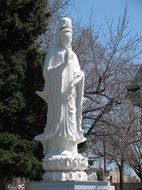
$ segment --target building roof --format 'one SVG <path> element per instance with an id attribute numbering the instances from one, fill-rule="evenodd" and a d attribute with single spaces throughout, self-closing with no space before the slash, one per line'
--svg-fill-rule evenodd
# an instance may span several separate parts
<path id="1" fill-rule="evenodd" d="M 142 106 L 142 96 L 141 92 L 142 86 L 142 65 L 140 65 L 139 69 L 134 78 L 131 82 L 130 85 L 127 86 L 128 93 L 127 94 L 127 98 L 131 100 L 134 105 L 140 107 Z"/>
<path id="2" fill-rule="evenodd" d="M 139 84 L 142 84 L 142 65 L 140 65 L 139 69 L 134 78 L 131 82 L 129 86 L 127 87 L 128 91 L 131 90 L 133 90 L 133 86 L 139 86 Z"/>

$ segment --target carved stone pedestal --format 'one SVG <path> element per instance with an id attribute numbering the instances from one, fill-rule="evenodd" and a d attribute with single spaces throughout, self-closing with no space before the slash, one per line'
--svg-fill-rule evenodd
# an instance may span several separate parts
<path id="1" fill-rule="evenodd" d="M 88 179 L 87 173 L 83 171 L 86 170 L 88 166 L 88 160 L 80 154 L 71 154 L 69 155 L 54 155 L 46 157 L 43 160 L 43 168 L 46 172 L 43 175 L 43 180 L 46 181 L 87 181 Z"/>
<path id="2" fill-rule="evenodd" d="M 56 155 L 56 156 L 54 155 L 47 158 L 43 159 L 43 168 L 45 171 L 49 171 L 51 170 L 55 171 L 60 170 L 66 170 L 64 171 L 71 170 L 75 171 L 78 170 L 86 170 L 88 166 L 88 159 L 79 154 L 75 155 Z"/>
<path id="3" fill-rule="evenodd" d="M 27 189 L 30 190 L 114 190 L 114 188 L 110 186 L 109 185 L 107 182 L 79 182 L 71 181 L 73 182 L 69 181 L 61 182 L 56 181 L 58 182 L 33 182 L 29 184 Z"/>
<path id="4" fill-rule="evenodd" d="M 86 172 L 82 171 L 48 171 L 50 172 L 45 172 L 43 176 L 43 180 L 45 181 L 49 181 L 47 180 L 52 181 L 86 181 L 88 180 L 88 176 L 87 176 Z"/>

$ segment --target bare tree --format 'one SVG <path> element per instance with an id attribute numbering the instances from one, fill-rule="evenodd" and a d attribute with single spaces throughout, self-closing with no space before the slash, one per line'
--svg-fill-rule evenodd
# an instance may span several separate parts
<path id="1" fill-rule="evenodd" d="M 134 150 L 134 145 L 135 145 L 140 142 L 137 136 L 140 132 L 139 127 L 139 112 L 135 113 L 135 109 L 131 104 L 125 103 L 121 104 L 116 109 L 111 112 L 111 114 L 106 115 L 105 120 L 106 118 L 106 122 L 105 126 L 104 124 L 99 126 L 94 134 L 90 139 L 92 142 L 89 143 L 91 149 L 95 155 L 96 156 L 104 158 L 109 162 L 114 162 L 117 166 L 118 167 L 120 176 L 119 175 L 120 181 L 120 189 L 123 190 L 123 185 L 124 165 L 126 164 L 135 163 Z M 139 150 L 135 148 L 135 154 L 138 154 Z M 136 167 L 134 167 L 135 169 L 136 171 Z"/>
<path id="2" fill-rule="evenodd" d="M 116 27 L 113 26 L 113 21 L 110 25 L 108 21 L 107 22 L 108 31 L 107 35 L 100 32 L 101 31 L 96 32 L 91 24 L 87 27 L 81 27 L 77 26 L 77 33 L 74 40 L 73 47 L 79 58 L 80 63 L 86 74 L 85 87 L 85 95 L 86 100 L 83 111 L 83 126 L 86 130 L 86 134 L 88 137 L 88 143 L 96 153 L 96 156 L 102 157 L 110 161 L 114 161 L 118 166 L 120 173 L 120 189 L 123 190 L 123 175 L 124 165 L 127 161 L 128 157 L 128 151 L 133 141 L 134 141 L 133 136 L 136 133 L 133 126 L 136 120 L 136 118 L 131 125 L 127 119 L 133 116 L 135 119 L 135 113 L 133 112 L 129 113 L 129 109 L 125 109 L 127 107 L 124 103 L 125 97 L 127 92 L 126 87 L 131 79 L 133 78 L 138 68 L 135 64 L 138 56 L 140 55 L 139 46 L 142 39 L 137 35 L 133 37 L 131 35 L 131 31 L 128 31 L 128 27 L 127 10 L 125 9 L 123 17 L 120 18 Z M 98 150 L 97 154 L 94 148 Z M 102 34 L 104 38 L 102 42 Z"/>
<path id="3" fill-rule="evenodd" d="M 127 162 L 130 167 L 132 167 L 135 172 L 140 179 L 140 180 L 142 184 L 142 130 L 141 125 L 137 125 L 135 129 L 135 132 L 136 134 L 133 138 L 133 143 L 130 144 L 127 156 Z M 140 113 L 140 110 L 139 111 Z"/>
<path id="4" fill-rule="evenodd" d="M 105 113 L 108 113 L 115 105 L 119 105 L 125 97 L 126 93 L 126 86 L 133 75 L 135 68 L 133 65 L 138 54 L 138 46 L 142 40 L 138 36 L 130 37 L 130 31 L 127 31 L 127 25 L 128 23 L 126 13 L 126 9 L 123 16 L 118 23 L 117 28 L 113 28 L 112 24 L 107 23 L 109 31 L 109 36 L 105 36 L 105 41 L 102 43 L 100 43 L 99 38 L 100 33 L 95 33 L 93 26 L 91 25 L 86 28 L 82 28 L 79 33 L 79 34 L 75 40 L 73 48 L 78 55 L 80 63 L 86 74 L 85 93 L 86 102 L 84 106 L 83 115 L 83 125 L 88 128 L 87 135 L 89 135 L 93 133 L 95 127 L 101 119 Z"/>

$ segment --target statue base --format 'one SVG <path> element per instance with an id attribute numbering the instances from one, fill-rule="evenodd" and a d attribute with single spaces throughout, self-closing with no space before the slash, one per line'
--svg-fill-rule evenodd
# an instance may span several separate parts
<path id="1" fill-rule="evenodd" d="M 43 180 L 46 181 L 88 181 L 88 174 L 87 176 L 86 172 L 82 171 L 47 171 L 49 172 L 45 172 L 42 177 L 43 177 Z"/>
<path id="2" fill-rule="evenodd" d="M 75 171 L 77 170 L 82 171 L 87 169 L 88 165 L 88 159 L 79 154 L 75 155 L 73 154 L 71 155 L 58 155 L 48 156 L 47 154 L 47 158 L 45 158 L 43 159 L 43 163 L 42 165 L 44 170 L 47 171 L 59 171 L 57 170 L 65 171 L 63 170 L 68 171 L 66 170 L 71 171 L 69 170 Z"/>
<path id="3" fill-rule="evenodd" d="M 88 176 L 84 170 L 86 170 L 88 166 L 88 159 L 79 154 L 73 154 L 73 153 L 70 155 L 55 155 L 44 157 L 42 165 L 45 172 L 42 177 L 44 181 L 88 181 Z"/>
<path id="4" fill-rule="evenodd" d="M 28 184 L 27 190 L 114 190 L 114 187 L 109 185 L 108 182 L 79 182 L 71 181 L 73 182 L 69 181 L 71 182 L 65 181 L 66 182 L 61 182 L 55 181 L 57 182 L 32 182 Z"/>

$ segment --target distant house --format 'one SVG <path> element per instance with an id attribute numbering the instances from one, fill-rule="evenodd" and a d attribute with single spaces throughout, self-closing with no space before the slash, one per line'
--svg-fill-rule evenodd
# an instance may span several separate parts
<path id="1" fill-rule="evenodd" d="M 111 171 L 111 182 L 112 184 L 116 183 L 120 183 L 119 172 L 118 170 L 115 170 Z M 138 183 L 139 181 L 138 177 L 137 179 L 136 176 L 132 176 L 128 175 L 124 174 L 126 175 L 123 175 L 124 183 Z"/>
<path id="2" fill-rule="evenodd" d="M 141 65 L 137 73 L 136 74 L 136 75 L 132 81 L 131 81 L 130 85 L 127 86 L 128 93 L 127 94 L 127 98 L 130 99 L 133 104 L 134 105 L 138 107 L 142 108 L 142 65 Z"/>

